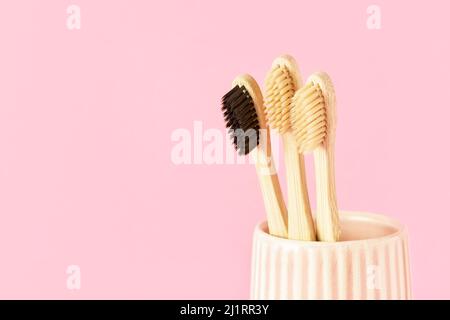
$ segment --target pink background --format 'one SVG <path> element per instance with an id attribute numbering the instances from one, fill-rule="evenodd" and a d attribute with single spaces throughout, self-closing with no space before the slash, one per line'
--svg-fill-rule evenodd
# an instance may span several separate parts
<path id="1" fill-rule="evenodd" d="M 173 165 L 171 133 L 178 128 L 192 129 L 194 120 L 202 120 L 204 128 L 224 128 L 218 102 L 236 74 L 250 72 L 261 82 L 274 57 L 286 52 L 296 56 L 304 76 L 318 70 L 326 70 L 334 78 L 338 99 L 338 123 L 336 153 L 338 200 L 341 209 L 379 212 L 400 219 L 410 230 L 414 298 L 450 298 L 450 231 L 450 173 L 448 84 L 450 71 L 449 1 L 377 1 L 382 13 L 381 31 L 366 29 L 367 8 L 373 1 L 178 1 L 7 1 L 0 6 L 0 298 L 249 298 L 251 236 L 254 225 L 265 216 L 254 170 L 250 165 Z M 66 27 L 66 7 L 73 2 L 81 7 L 81 30 L 69 31 Z M 66 289 L 66 267 L 72 264 L 81 266 L 81 291 Z"/>

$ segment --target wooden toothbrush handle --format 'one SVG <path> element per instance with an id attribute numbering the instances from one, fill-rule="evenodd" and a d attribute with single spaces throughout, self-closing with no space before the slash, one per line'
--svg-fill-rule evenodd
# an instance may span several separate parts
<path id="1" fill-rule="evenodd" d="M 283 141 L 286 176 L 288 196 L 288 235 L 289 239 L 308 241 L 312 241 L 316 240 L 314 224 L 312 217 L 306 180 L 305 164 L 303 155 L 298 153 L 297 145 L 294 137 L 291 132 L 287 132 L 282 135 Z"/>
<path id="2" fill-rule="evenodd" d="M 256 169 L 263 198 L 266 211 L 269 233 L 277 237 L 287 238 L 287 212 L 275 166 L 272 159 L 266 156 L 258 149 L 256 160 Z"/>
<path id="3" fill-rule="evenodd" d="M 326 241 L 331 242 L 338 241 L 340 233 L 338 209 L 336 198 L 334 168 L 334 151 L 333 144 L 328 144 L 327 147 L 321 146 L 314 150 L 314 156 L 316 183 L 316 221 L 317 237 L 319 241 Z"/>

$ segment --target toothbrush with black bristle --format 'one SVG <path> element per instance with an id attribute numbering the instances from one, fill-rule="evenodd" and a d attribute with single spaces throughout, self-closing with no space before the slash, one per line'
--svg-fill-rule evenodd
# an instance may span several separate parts
<path id="1" fill-rule="evenodd" d="M 255 159 L 255 164 L 264 201 L 267 217 L 269 233 L 277 237 L 287 238 L 287 212 L 271 153 L 270 133 L 266 122 L 261 91 L 256 81 L 249 75 L 245 74 L 235 78 L 232 84 L 232 89 L 222 97 L 222 109 L 225 121 L 234 145 L 239 155 L 246 155 L 250 153 Z"/>

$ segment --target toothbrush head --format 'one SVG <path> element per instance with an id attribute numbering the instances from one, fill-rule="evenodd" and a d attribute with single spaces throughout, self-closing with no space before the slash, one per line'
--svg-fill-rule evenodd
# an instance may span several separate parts
<path id="1" fill-rule="evenodd" d="M 292 101 L 291 114 L 292 125 L 299 152 L 302 153 L 310 152 L 334 138 L 335 122 L 335 95 L 333 86 L 330 78 L 326 73 L 320 72 L 310 76 L 304 86 L 296 92 Z"/>
<path id="2" fill-rule="evenodd" d="M 260 129 L 265 129 L 266 125 L 262 109 L 262 98 L 260 89 L 255 80 L 250 75 L 243 75 L 236 78 L 233 82 L 233 88 L 222 97 L 222 109 L 226 126 L 235 147 L 239 155 L 245 155 L 252 151 L 260 142 Z"/>
<path id="3" fill-rule="evenodd" d="M 291 101 L 294 95 L 301 83 L 301 79 L 295 59 L 288 55 L 284 55 L 275 59 L 265 81 L 266 92 L 265 99 L 265 112 L 270 126 L 282 134 L 286 132 L 291 128 L 290 113 Z"/>

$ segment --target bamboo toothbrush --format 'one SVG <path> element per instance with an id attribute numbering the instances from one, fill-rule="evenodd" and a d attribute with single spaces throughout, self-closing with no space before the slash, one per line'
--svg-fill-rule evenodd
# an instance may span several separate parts
<path id="1" fill-rule="evenodd" d="M 281 135 L 283 141 L 288 195 L 288 235 L 289 239 L 312 241 L 316 239 L 313 220 L 312 218 L 307 187 L 305 176 L 305 167 L 303 155 L 298 153 L 295 139 L 292 132 L 290 112 L 292 100 L 297 89 L 303 84 L 294 58 L 285 54 L 275 59 L 269 72 L 266 78 L 265 110 L 269 124 L 274 129 Z"/>
<path id="2" fill-rule="evenodd" d="M 277 173 L 271 156 L 271 150 L 270 133 L 266 124 L 263 107 L 263 98 L 259 87 L 256 81 L 249 75 L 243 75 L 238 77 L 233 81 L 232 88 L 222 99 L 222 109 L 226 123 L 226 126 L 229 130 L 233 139 L 233 142 L 239 154 L 247 154 L 251 152 L 256 161 L 255 164 L 264 201 L 267 217 L 269 233 L 276 236 L 286 238 L 287 236 L 287 212 L 282 195 Z"/>
<path id="3" fill-rule="evenodd" d="M 338 211 L 335 188 L 334 163 L 334 148 L 336 119 L 335 108 L 335 93 L 330 77 L 325 73 L 316 73 L 309 77 L 304 87 L 297 91 L 294 97 L 292 113 L 292 118 L 295 136 L 300 153 L 313 151 L 315 168 L 317 208 L 316 209 L 316 227 L 318 240 L 323 241 L 337 241 L 340 233 Z"/>

